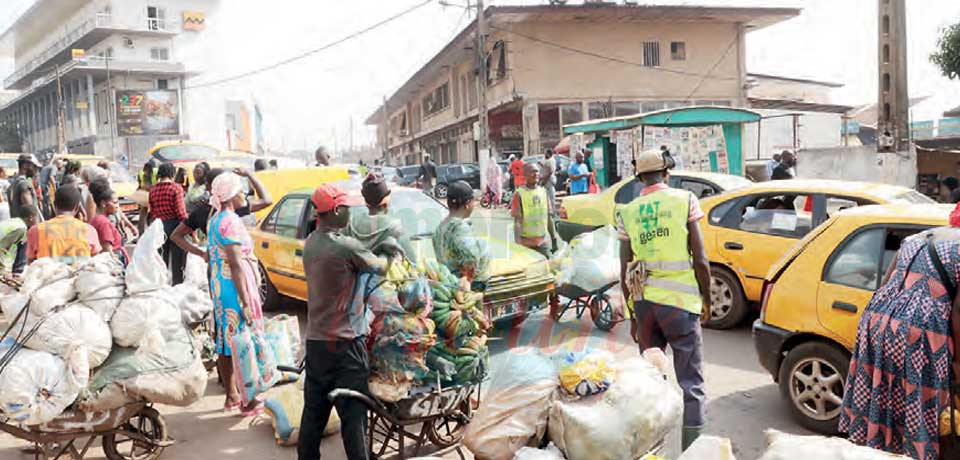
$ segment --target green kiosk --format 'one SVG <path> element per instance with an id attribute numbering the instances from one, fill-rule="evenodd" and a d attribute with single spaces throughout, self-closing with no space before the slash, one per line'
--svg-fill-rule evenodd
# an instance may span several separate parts
<path id="1" fill-rule="evenodd" d="M 594 151 L 593 165 L 597 173 L 597 184 L 604 189 L 619 180 L 629 166 L 633 151 L 639 149 L 658 148 L 664 144 L 678 159 L 680 169 L 726 173 L 741 176 L 745 174 L 745 163 L 743 143 L 744 123 L 758 123 L 762 116 L 758 113 L 743 109 L 713 106 L 696 106 L 663 110 L 641 114 L 592 120 L 564 126 L 564 135 L 577 137 L 573 144 Z M 629 150 L 625 155 L 618 155 L 618 145 L 621 152 Z M 575 154 L 571 148 L 571 157 Z"/>

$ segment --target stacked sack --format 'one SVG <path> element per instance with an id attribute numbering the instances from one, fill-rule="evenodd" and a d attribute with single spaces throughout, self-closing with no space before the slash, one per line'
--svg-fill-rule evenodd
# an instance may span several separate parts
<path id="1" fill-rule="evenodd" d="M 425 381 L 457 385 L 473 383 L 482 377 L 482 370 L 487 364 L 489 356 L 486 333 L 492 325 L 483 312 L 483 294 L 471 292 L 470 285 L 466 279 L 458 279 L 444 266 L 431 259 L 427 259 L 420 265 L 423 273 L 427 278 L 433 298 L 433 311 L 430 318 L 436 323 L 439 342 L 431 348 L 427 355 L 427 364 L 430 369 Z"/>
<path id="2" fill-rule="evenodd" d="M 554 257 L 551 265 L 558 274 L 557 285 L 574 285 L 588 292 L 592 292 L 619 281 L 619 241 L 616 229 L 608 225 L 591 232 L 582 234 L 576 237 Z"/>
<path id="3" fill-rule="evenodd" d="M 164 241 L 162 224 L 157 222 L 145 232 L 126 272 L 111 254 L 101 254 L 73 267 L 48 258 L 40 259 L 27 266 L 21 287 L 17 292 L 0 299 L 0 304 L 5 318 L 12 326 L 10 334 L 0 344 L 0 390 L 0 412 L 14 423 L 26 426 L 39 425 L 53 420 L 72 405 L 83 412 L 112 410 L 139 399 L 157 403 L 187 406 L 201 398 L 208 379 L 193 338 L 181 321 L 182 296 L 170 286 L 166 268 L 157 251 Z"/>
<path id="4" fill-rule="evenodd" d="M 426 355 L 436 341 L 434 322 L 429 317 L 433 308 L 433 302 L 426 278 L 416 276 L 416 272 L 408 261 L 394 261 L 386 277 L 362 275 L 359 283 L 363 288 L 365 304 L 369 304 L 374 315 L 369 340 L 371 375 L 368 383 L 371 393 L 384 402 L 396 402 L 406 397 L 415 383 L 427 374 Z"/>

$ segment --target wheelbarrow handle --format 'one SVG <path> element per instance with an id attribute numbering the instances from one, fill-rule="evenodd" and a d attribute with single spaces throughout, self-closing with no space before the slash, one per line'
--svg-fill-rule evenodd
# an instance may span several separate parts
<path id="1" fill-rule="evenodd" d="M 333 390 L 328 394 L 328 398 L 330 401 L 335 403 L 339 398 L 353 398 L 359 400 L 372 409 L 378 409 L 386 412 L 386 408 L 378 401 L 360 392 L 354 390 L 338 388 Z"/>
<path id="2" fill-rule="evenodd" d="M 289 372 L 299 374 L 303 371 L 302 365 L 301 367 L 297 367 L 282 365 L 278 365 L 276 369 L 282 372 Z"/>

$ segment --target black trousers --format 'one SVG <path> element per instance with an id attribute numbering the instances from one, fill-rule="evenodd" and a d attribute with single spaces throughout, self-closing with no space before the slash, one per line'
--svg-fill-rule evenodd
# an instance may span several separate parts
<path id="1" fill-rule="evenodd" d="M 175 287 L 183 282 L 186 259 L 186 252 L 172 241 L 170 237 L 181 221 L 177 219 L 162 220 L 166 239 L 161 249 L 161 253 L 164 260 L 172 274 L 172 283 Z"/>
<path id="2" fill-rule="evenodd" d="M 27 264 L 27 242 L 22 242 L 18 243 L 12 270 L 13 274 L 22 274 L 24 271 Z"/>
<path id="3" fill-rule="evenodd" d="M 368 394 L 369 363 L 364 337 L 352 340 L 336 341 L 318 341 L 308 340 L 306 346 L 306 378 L 304 392 L 304 409 L 302 414 L 298 445 L 298 460 L 319 460 L 321 439 L 334 405 L 327 397 L 332 390 L 340 388 L 349 389 Z M 367 424 L 367 408 L 357 400 L 337 400 L 336 408 L 341 420 L 341 433 L 344 449 L 349 460 L 366 460 L 370 457 L 366 440 Z"/>

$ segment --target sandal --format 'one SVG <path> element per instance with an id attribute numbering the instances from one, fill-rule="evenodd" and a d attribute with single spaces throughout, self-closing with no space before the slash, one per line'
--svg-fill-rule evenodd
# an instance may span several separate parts
<path id="1" fill-rule="evenodd" d="M 223 413 L 228 414 L 238 410 L 242 407 L 242 402 L 237 401 L 239 402 L 232 403 L 232 404 L 228 402 L 224 404 L 223 411 Z"/>
<path id="2" fill-rule="evenodd" d="M 240 415 L 245 418 L 248 417 L 253 417 L 259 415 L 263 412 L 263 403 L 258 403 L 254 408 L 246 411 L 241 410 Z"/>

